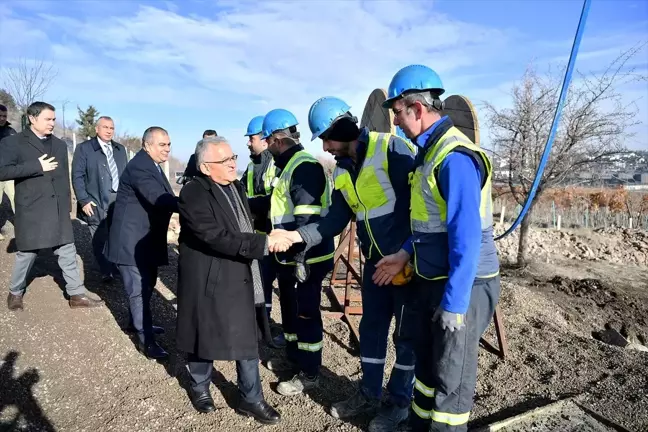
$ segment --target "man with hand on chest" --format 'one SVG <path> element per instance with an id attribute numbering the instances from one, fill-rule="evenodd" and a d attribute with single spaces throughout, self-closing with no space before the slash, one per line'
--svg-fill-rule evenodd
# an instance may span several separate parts
<path id="1" fill-rule="evenodd" d="M 8 137 L 2 141 L 2 151 L 0 151 L 0 181 L 15 180 L 15 235 L 17 252 L 7 303 L 9 310 L 22 310 L 27 278 L 40 249 L 52 249 L 56 255 L 66 283 L 66 293 L 69 298 L 69 305 L 73 308 L 85 308 L 103 306 L 103 301 L 90 298 L 81 279 L 76 259 L 76 251 L 70 215 L 71 199 L 67 144 L 52 135 L 55 124 L 55 108 L 46 102 L 33 102 L 26 111 L 31 126 L 20 133 Z"/>

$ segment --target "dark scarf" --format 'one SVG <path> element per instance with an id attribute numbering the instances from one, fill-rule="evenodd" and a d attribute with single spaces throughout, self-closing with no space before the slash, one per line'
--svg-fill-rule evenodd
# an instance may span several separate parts
<path id="1" fill-rule="evenodd" d="M 254 233 L 251 221 L 244 209 L 244 206 L 238 193 L 232 184 L 225 186 L 214 183 L 221 191 L 226 198 L 237 220 L 241 232 L 246 233 Z M 258 260 L 252 260 L 250 264 L 253 278 L 254 296 L 255 305 L 264 304 L 265 302 L 262 279 L 259 267 Z"/>

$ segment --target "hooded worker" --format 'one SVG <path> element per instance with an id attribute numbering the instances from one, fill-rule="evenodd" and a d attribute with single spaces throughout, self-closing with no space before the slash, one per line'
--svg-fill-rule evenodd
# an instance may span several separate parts
<path id="1" fill-rule="evenodd" d="M 373 279 L 380 285 L 387 283 L 411 260 L 415 271 L 414 283 L 417 320 L 416 362 L 412 425 L 414 431 L 466 431 L 476 384 L 479 340 L 492 318 L 500 293 L 499 263 L 494 242 L 491 191 L 492 167 L 487 154 L 456 128 L 449 116 L 442 116 L 443 102 L 439 99 L 445 90 L 437 73 L 424 65 L 411 65 L 400 70 L 392 79 L 384 107 L 392 109 L 395 123 L 419 148 L 411 183 L 411 213 L 412 238 L 399 252 L 381 259 Z"/>
<path id="2" fill-rule="evenodd" d="M 357 230 L 362 252 L 366 259 L 362 283 L 363 314 L 359 329 L 361 362 L 363 374 L 358 391 L 348 399 L 334 404 L 330 413 L 337 418 L 345 418 L 365 413 L 373 414 L 378 411 L 368 427 L 371 432 L 394 431 L 399 424 L 407 419 L 412 394 L 414 365 L 414 355 L 411 330 L 413 323 L 407 299 L 411 291 L 408 287 L 389 284 L 384 287 L 377 286 L 372 279 L 376 264 L 382 257 L 397 252 L 410 237 L 409 220 L 410 191 L 407 176 L 412 168 L 416 152 L 414 146 L 396 135 L 369 131 L 367 127 L 359 128 L 347 102 L 335 97 L 322 97 L 312 105 L 309 112 L 309 123 L 313 140 L 320 137 L 325 151 L 335 156 L 336 166 L 333 175 L 334 187 L 329 214 L 321 220 L 285 234 L 293 242 L 305 242 L 308 247 L 340 234 L 354 216 L 357 221 Z M 388 336 L 392 317 L 397 321 L 393 337 L 396 349 L 396 358 L 387 387 L 389 395 L 381 404 L 381 397 Z"/>

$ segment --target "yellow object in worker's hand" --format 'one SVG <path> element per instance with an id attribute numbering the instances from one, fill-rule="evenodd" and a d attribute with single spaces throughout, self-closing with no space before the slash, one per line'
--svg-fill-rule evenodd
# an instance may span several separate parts
<path id="1" fill-rule="evenodd" d="M 397 274 L 396 274 L 392 280 L 392 284 L 396 286 L 404 285 L 411 281 L 413 274 L 413 266 L 408 262 L 404 268 Z"/>

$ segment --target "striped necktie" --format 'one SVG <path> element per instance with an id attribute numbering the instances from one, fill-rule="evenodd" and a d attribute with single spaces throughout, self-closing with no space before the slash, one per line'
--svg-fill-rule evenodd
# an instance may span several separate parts
<path id="1" fill-rule="evenodd" d="M 112 188 L 113 192 L 117 192 L 119 184 L 119 176 L 117 167 L 115 161 L 114 161 L 112 145 L 108 144 L 104 149 L 105 149 L 112 181 Z"/>

